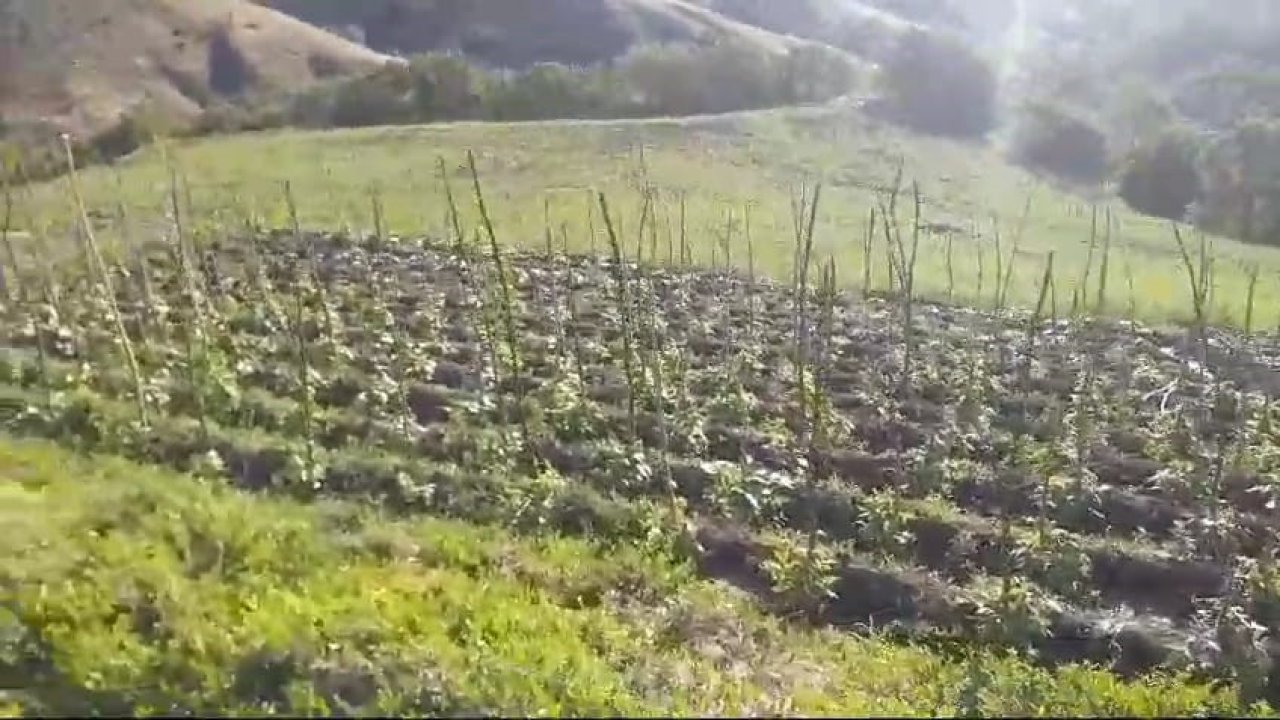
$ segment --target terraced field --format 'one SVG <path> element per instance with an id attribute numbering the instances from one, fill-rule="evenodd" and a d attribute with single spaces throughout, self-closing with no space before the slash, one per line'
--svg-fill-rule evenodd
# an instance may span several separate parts
<path id="1" fill-rule="evenodd" d="M 361 500 L 399 517 L 434 516 L 535 536 L 560 533 L 611 548 L 642 548 L 746 593 L 762 611 L 795 622 L 917 643 L 949 657 L 1008 649 L 1049 667 L 1088 662 L 1130 680 L 1173 671 L 1184 681 L 1229 680 L 1238 712 L 1272 696 L 1273 633 L 1280 627 L 1280 577 L 1277 573 L 1280 353 L 1272 339 L 1216 332 L 1165 334 L 1133 324 L 992 313 L 842 292 L 833 265 L 798 273 L 790 286 L 733 273 L 690 269 L 679 259 L 641 266 L 625 260 L 646 236 L 620 236 L 605 222 L 612 260 L 547 251 L 510 254 L 460 228 L 448 238 L 405 239 L 280 231 L 186 238 L 135 248 L 131 260 L 105 274 L 87 245 L 82 272 L 64 273 L 35 263 L 7 277 L 0 408 L 7 433 L 128 458 L 303 501 Z M 613 601 L 589 592 L 575 601 L 585 608 Z"/>

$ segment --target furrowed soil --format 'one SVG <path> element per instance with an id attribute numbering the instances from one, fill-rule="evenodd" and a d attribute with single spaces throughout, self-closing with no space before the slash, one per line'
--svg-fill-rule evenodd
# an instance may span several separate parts
<path id="1" fill-rule="evenodd" d="M 840 292 L 825 284 L 807 293 L 740 273 L 545 252 L 501 253 L 495 244 L 277 232 L 140 247 L 111 275 L 114 302 L 75 272 L 9 276 L 4 314 L 0 417 L 9 435 L 129 458 L 93 471 L 42 442 L 8 440 L 4 468 L 16 511 L 5 578 L 6 674 L 19 679 L 9 696 L 20 709 L 205 710 L 246 707 L 286 711 L 593 712 L 1235 713 L 1266 697 L 1280 582 L 1271 561 L 1277 538 L 1277 349 L 1272 337 L 1164 331 L 1130 323 L 996 313 Z M 25 517 L 43 517 L 72 534 L 43 548 Z M 889 678 L 850 658 L 860 654 L 908 663 Z M 244 641 L 213 641 L 209 628 L 227 621 Z M 615 253 L 634 257 L 635 236 L 615 236 Z"/>

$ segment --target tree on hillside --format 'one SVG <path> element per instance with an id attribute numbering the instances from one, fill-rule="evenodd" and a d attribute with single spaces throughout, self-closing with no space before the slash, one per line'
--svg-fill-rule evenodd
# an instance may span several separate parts
<path id="1" fill-rule="evenodd" d="M 1098 108 L 1110 133 L 1112 147 L 1122 153 L 1134 152 L 1140 144 L 1150 143 L 1152 137 L 1157 139 L 1177 122 L 1177 112 L 1170 101 L 1151 88 L 1150 84 L 1139 77 L 1130 76 L 1111 83 L 1113 87 L 1111 97 Z"/>
<path id="2" fill-rule="evenodd" d="M 1184 116 L 1206 127 L 1222 129 L 1230 128 L 1238 118 L 1256 115 L 1280 115 L 1280 70 L 1245 62 L 1232 62 L 1225 68 L 1199 73 L 1179 84 L 1173 97 L 1177 110 Z"/>
<path id="3" fill-rule="evenodd" d="M 1014 159 L 1025 166 L 1078 182 L 1099 182 L 1107 175 L 1109 159 L 1107 141 L 1103 132 L 1089 121 L 1055 104 L 1037 102 L 1028 104 L 1021 111 L 1012 146 Z"/>
<path id="4" fill-rule="evenodd" d="M 488 78 L 484 72 L 470 64 L 461 56 L 433 53 L 413 58 L 410 67 L 413 88 L 412 93 L 417 117 L 421 120 L 443 120 L 466 119 L 477 117 L 482 111 Z"/>
<path id="5" fill-rule="evenodd" d="M 357 127 L 380 124 L 394 124 L 411 121 L 415 118 L 414 91 L 415 77 L 409 69 L 392 65 L 388 65 L 378 71 L 355 82 L 348 82 L 337 85 L 326 97 L 327 103 L 318 118 L 318 124 L 329 124 L 339 127 Z"/>
<path id="6" fill-rule="evenodd" d="M 779 64 L 779 91 L 786 96 L 787 102 L 806 102 L 825 100 L 847 93 L 854 89 L 862 79 L 857 69 L 837 52 L 817 44 L 805 44 L 791 49 L 786 57 Z"/>
<path id="7" fill-rule="evenodd" d="M 881 77 L 881 88 L 888 109 L 894 119 L 912 128 L 933 134 L 969 138 L 983 137 L 996 126 L 997 118 L 998 82 L 992 66 L 957 37 L 916 29 L 903 34 L 884 66 Z"/>
<path id="8" fill-rule="evenodd" d="M 692 49 L 682 45 L 645 45 L 631 50 L 617 63 L 622 80 L 635 94 L 639 103 L 648 107 L 661 108 L 664 113 L 674 115 L 696 114 L 704 105 L 704 86 L 697 74 L 691 71 Z"/>
<path id="9" fill-rule="evenodd" d="M 1204 184 L 1202 196 L 1193 209 L 1194 220 L 1207 229 L 1254 243 L 1280 244 L 1280 121 L 1250 119 L 1241 122 L 1231 131 L 1220 136 L 1207 146 L 1201 158 L 1201 171 Z"/>
<path id="10" fill-rule="evenodd" d="M 1120 195 L 1135 210 L 1150 215 L 1178 221 L 1186 221 L 1189 208 L 1201 197 L 1202 185 L 1198 164 L 1199 144 L 1194 134 L 1186 128 L 1175 127 L 1155 135 L 1150 139 L 1140 143 L 1128 155 L 1120 176 Z"/>
<path id="11" fill-rule="evenodd" d="M 571 67 L 556 63 L 540 63 L 523 72 L 505 74 L 500 82 L 494 83 L 487 95 L 487 107 L 490 116 L 496 119 L 535 120 L 562 118 L 592 118 L 607 117 L 622 107 L 626 100 L 618 91 L 618 83 L 601 71 L 590 75 L 577 72 Z"/>

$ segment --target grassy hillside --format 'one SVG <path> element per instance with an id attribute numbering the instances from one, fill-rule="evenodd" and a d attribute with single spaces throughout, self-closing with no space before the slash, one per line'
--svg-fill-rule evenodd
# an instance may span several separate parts
<path id="1" fill-rule="evenodd" d="M 51 714 L 224 714 L 234 712 L 404 714 L 762 714 L 925 715 L 977 712 L 993 715 L 1188 715 L 1197 711 L 1233 713 L 1227 696 L 1164 678 L 1128 685 L 1098 671 L 1070 668 L 1051 673 L 990 656 L 957 663 L 923 651 L 831 632 L 798 630 L 764 616 L 747 602 L 657 553 L 554 538 L 519 539 L 501 528 L 429 519 L 397 519 L 345 502 L 310 504 L 254 496 L 112 458 L 75 456 L 44 442 L 0 442 L 0 712 Z"/>
<path id="2" fill-rule="evenodd" d="M 924 29 L 930 26 L 917 24 L 898 15 L 857 0 L 796 0 L 784 4 L 767 0 L 690 0 L 695 3 L 735 20 L 779 33 L 822 42 L 870 60 L 881 60 L 891 51 L 899 37 L 910 29 Z"/>
<path id="3" fill-rule="evenodd" d="M 8 124 L 47 123 L 85 136 L 113 124 L 121 114 L 142 104 L 160 115 L 179 120 L 192 118 L 212 102 L 305 86 L 319 78 L 365 71 L 386 61 L 386 57 L 277 12 L 240 0 L 102 0 L 88 3 L 74 0 L 7 0 L 0 9 L 6 28 L 0 39 L 3 75 L 0 79 L 0 115 Z"/>
<path id="4" fill-rule="evenodd" d="M 754 44 L 761 52 L 779 53 L 794 42 L 754 26 L 740 23 L 683 0 L 517 0 L 469 0 L 465 2 L 437 2 L 433 0 L 376 0 L 356 3 L 343 0 L 257 0 L 319 26 L 331 28 L 362 40 L 376 50 L 406 54 L 433 51 L 457 51 L 478 62 L 507 67 L 524 67 L 537 62 L 559 62 L 569 64 L 592 64 L 616 58 L 639 46 L 656 43 L 710 43 L 729 38 Z"/>
<path id="5" fill-rule="evenodd" d="M 918 290 L 926 295 L 995 304 L 997 264 L 1004 271 L 1016 240 L 1009 296 L 1015 304 L 1034 304 L 1047 254 L 1055 253 L 1056 303 L 1059 314 L 1067 314 L 1075 288 L 1091 311 L 1098 302 L 1103 265 L 1107 268 L 1102 310 L 1124 315 L 1132 303 L 1138 316 L 1154 320 L 1187 319 L 1192 309 L 1184 271 L 1168 223 L 1132 214 L 1114 202 L 1111 253 L 1105 253 L 1105 207 L 1101 207 L 1093 251 L 1089 251 L 1093 222 L 1089 203 L 1040 182 L 988 150 L 965 144 L 913 135 L 870 120 L 853 110 L 813 108 L 684 120 L 519 124 L 459 124 L 333 132 L 283 132 L 205 139 L 175 149 L 200 216 L 237 226 L 253 211 L 273 225 L 284 225 L 283 182 L 292 181 L 304 225 L 372 228 L 371 194 L 380 196 L 388 226 L 398 233 L 444 232 L 447 207 L 437 163 L 443 157 L 456 194 L 466 191 L 465 150 L 474 148 L 501 241 L 514 246 L 542 247 L 548 218 L 557 243 L 577 250 L 604 249 L 603 223 L 590 198 L 594 189 L 608 192 L 633 256 L 642 207 L 640 187 L 656 187 L 657 236 L 642 243 L 643 252 L 662 261 L 679 241 L 681 197 L 685 200 L 686 231 L 695 260 L 705 265 L 729 259 L 745 268 L 747 206 L 758 270 L 783 278 L 790 272 L 793 240 L 792 197 L 802 181 L 824 181 L 814 253 L 835 258 L 842 285 L 861 286 L 868 213 L 892 184 L 899 158 L 904 160 L 904 182 L 920 181 L 923 220 L 934 225 L 921 239 Z M 1280 288 L 1272 278 L 1280 265 L 1280 251 L 1216 240 L 1214 318 L 1241 324 L 1247 314 L 1247 268 L 1259 267 L 1252 327 L 1274 327 L 1280 320 Z M 168 175 L 153 148 L 113 169 L 85 173 L 89 205 L 111 218 L 120 199 L 140 224 L 160 219 L 168 195 Z M 66 185 L 60 182 L 37 187 L 17 216 L 34 209 L 38 222 L 67 219 Z M 874 287 L 884 290 L 890 282 L 885 243 L 878 237 L 870 260 Z M 908 190 L 898 204 L 899 222 L 909 232 L 912 204 Z M 463 196 L 463 214 L 473 219 L 473 204 Z"/>

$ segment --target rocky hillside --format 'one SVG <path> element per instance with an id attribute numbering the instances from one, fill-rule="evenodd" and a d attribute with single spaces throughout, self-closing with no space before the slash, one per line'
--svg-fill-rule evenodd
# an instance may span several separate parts
<path id="1" fill-rule="evenodd" d="M 0 0 L 0 118 L 9 128 L 37 123 L 80 134 L 91 134 L 112 125 L 123 114 L 145 104 L 157 113 L 175 119 L 191 118 L 217 101 L 300 87 L 321 78 L 370 70 L 390 58 L 276 11 L 240 0 Z"/>

